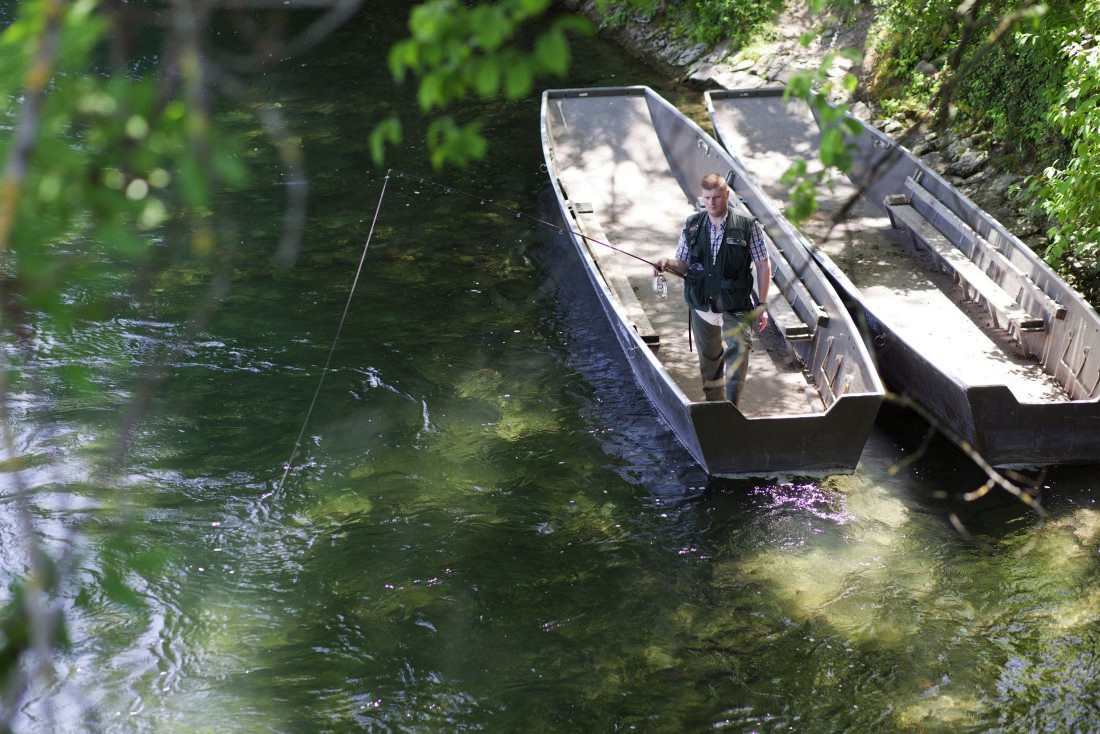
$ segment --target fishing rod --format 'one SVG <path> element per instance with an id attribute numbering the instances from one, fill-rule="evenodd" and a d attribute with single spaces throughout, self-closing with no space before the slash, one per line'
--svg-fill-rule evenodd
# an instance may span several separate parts
<path id="1" fill-rule="evenodd" d="M 600 245 L 638 260 L 651 266 L 658 272 L 665 272 L 665 270 L 660 267 L 655 263 L 647 259 L 603 241 L 596 239 L 575 230 L 569 229 L 570 232 L 581 237 L 587 241 Z M 681 277 L 679 273 L 670 269 L 666 271 L 671 272 Z M 559 227 L 559 232 L 563 230 Z"/>
<path id="2" fill-rule="evenodd" d="M 571 228 L 562 226 L 506 206 L 493 200 L 482 197 L 463 191 L 452 186 L 403 172 L 395 169 L 391 169 L 392 173 L 399 177 L 413 179 L 419 183 L 435 187 L 447 193 L 457 194 L 478 201 L 482 205 L 490 205 L 502 211 L 506 211 L 515 214 L 516 218 L 525 218 L 554 229 L 561 235 L 566 231 L 589 242 L 602 246 L 640 261 L 651 266 L 657 273 L 670 272 L 681 278 L 685 277 L 675 270 L 662 268 L 652 261 L 604 241 L 598 239 Z"/>

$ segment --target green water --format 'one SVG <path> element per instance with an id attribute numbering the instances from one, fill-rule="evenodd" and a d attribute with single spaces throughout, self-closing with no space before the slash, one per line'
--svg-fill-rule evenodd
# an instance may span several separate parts
<path id="1" fill-rule="evenodd" d="M 376 731 L 1095 731 L 1100 729 L 1100 525 L 1093 469 L 1059 469 L 1043 478 L 1047 523 L 1003 496 L 967 505 L 956 497 L 983 479 L 942 443 L 909 467 L 890 472 L 919 446 L 923 432 L 907 414 L 886 409 L 854 476 L 777 483 L 709 480 L 659 421 L 637 387 L 565 243 L 551 230 L 477 199 L 501 201 L 535 217 L 549 217 L 538 133 L 538 94 L 514 103 L 470 103 L 457 113 L 484 116 L 491 157 L 465 171 L 431 172 L 416 123 L 388 164 L 474 194 L 475 199 L 391 176 L 358 291 L 286 485 L 276 492 L 341 316 L 385 178 L 370 166 L 366 135 L 380 114 L 410 107 L 386 80 L 384 48 L 401 33 L 404 3 L 374 5 L 316 54 L 256 82 L 302 137 L 310 178 L 310 211 L 303 249 L 290 269 L 272 265 L 284 200 L 282 173 L 257 135 L 254 188 L 227 198 L 237 250 L 229 258 L 230 285 L 209 322 L 195 335 L 183 323 L 208 286 L 212 267 L 173 266 L 122 316 L 39 339 L 40 385 L 20 385 L 13 418 L 38 531 L 55 554 L 79 548 L 61 595 L 72 646 L 55 658 L 56 675 L 30 689 L 15 720 L 16 731 L 255 732 Z M 595 39 L 579 45 L 572 76 L 554 86 L 647 83 L 699 115 L 701 95 L 658 78 Z M 105 494 L 86 478 L 111 455 L 121 415 L 140 390 L 133 368 L 163 359 L 170 367 L 153 392 L 114 492 Z M 5 586 L 25 568 L 9 491 L 0 512 L 0 579 Z M 88 367 L 100 391 L 76 399 L 56 379 L 71 364 Z M 111 597 L 110 569 L 120 567 L 143 604 L 133 608 Z M 120 274 L 94 287 L 125 291 Z M 967 525 L 969 537 L 952 527 L 952 511 Z"/>

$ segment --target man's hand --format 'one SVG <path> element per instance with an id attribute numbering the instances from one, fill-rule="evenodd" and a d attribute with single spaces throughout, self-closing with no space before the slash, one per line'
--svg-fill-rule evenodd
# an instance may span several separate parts
<path id="1" fill-rule="evenodd" d="M 676 258 L 661 258 L 654 263 L 658 272 L 672 272 L 678 275 L 683 276 L 686 271 L 686 264 Z"/>
<path id="2" fill-rule="evenodd" d="M 756 273 L 758 296 L 758 301 L 761 306 L 761 312 L 756 321 L 757 325 L 758 331 L 762 333 L 768 325 L 769 321 L 768 313 L 766 309 L 772 270 L 769 258 L 766 257 L 761 260 L 753 262 Z"/>

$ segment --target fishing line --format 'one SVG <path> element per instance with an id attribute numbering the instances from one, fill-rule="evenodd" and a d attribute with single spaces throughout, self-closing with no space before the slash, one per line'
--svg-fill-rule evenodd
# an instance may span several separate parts
<path id="1" fill-rule="evenodd" d="M 282 476 L 274 489 L 261 496 L 261 501 L 281 491 L 294 461 L 301 446 L 302 439 L 321 390 L 325 378 L 327 374 L 338 342 L 349 312 L 351 303 L 360 279 L 367 252 L 374 233 L 383 200 L 390 177 L 391 170 L 387 170 L 368 234 L 346 303 L 313 396 L 290 456 L 285 465 Z"/>
<path id="2" fill-rule="evenodd" d="M 570 228 L 544 220 L 493 200 L 470 193 L 445 184 L 397 170 L 391 169 L 398 177 L 412 179 L 421 184 L 432 186 L 447 193 L 456 194 L 509 213 L 514 213 L 516 218 L 525 218 L 555 230 L 561 235 L 566 231 L 587 241 L 610 249 L 638 260 L 660 271 L 656 263 L 623 249 Z M 673 270 L 666 270 L 662 272 L 670 272 L 682 278 L 681 274 Z"/>
<path id="3" fill-rule="evenodd" d="M 522 212 L 515 208 L 432 180 L 393 169 L 388 169 L 382 187 L 368 234 L 346 303 L 312 398 L 290 456 L 284 466 L 284 471 L 274 489 L 262 495 L 261 501 L 281 491 L 301 447 L 301 443 L 327 374 L 349 312 L 351 303 L 360 279 L 367 252 L 374 233 L 381 207 L 391 175 L 411 179 L 422 185 L 431 186 L 450 194 L 456 194 L 509 213 L 514 213 L 516 218 L 527 218 L 539 224 L 554 229 L 561 235 L 567 230 L 574 235 L 638 260 L 658 270 L 656 263 L 623 249 L 577 231 Z M 678 276 L 684 277 L 673 270 L 666 270 Z"/>

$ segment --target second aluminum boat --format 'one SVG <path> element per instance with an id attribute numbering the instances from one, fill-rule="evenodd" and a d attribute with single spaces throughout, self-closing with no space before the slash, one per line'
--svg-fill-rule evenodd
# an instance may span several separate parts
<path id="1" fill-rule="evenodd" d="M 827 216 L 809 223 L 824 239 L 816 254 L 828 274 L 868 328 L 881 374 L 890 387 L 923 407 L 946 434 L 997 467 L 1100 462 L 1100 319 L 1095 310 L 1016 237 L 903 146 L 858 120 L 859 133 L 846 137 L 855 155 L 849 181 L 834 176 L 832 188 L 819 196 L 823 214 L 830 215 L 855 196 L 840 226 L 826 236 Z M 802 158 L 814 165 L 820 129 L 809 105 L 798 98 L 785 103 L 781 88 L 707 92 L 707 103 L 718 136 L 775 199 L 785 202 L 790 194 L 780 178 L 791 163 Z"/>

